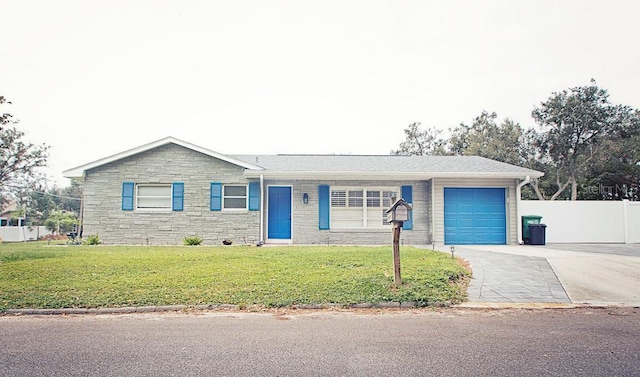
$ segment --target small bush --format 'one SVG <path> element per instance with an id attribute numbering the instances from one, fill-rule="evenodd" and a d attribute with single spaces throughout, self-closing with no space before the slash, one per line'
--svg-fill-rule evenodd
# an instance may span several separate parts
<path id="1" fill-rule="evenodd" d="M 101 242 L 98 235 L 96 234 L 97 235 L 92 235 L 88 236 L 86 240 L 83 243 L 83 244 L 88 245 L 97 245 L 101 244 Z"/>
<path id="2" fill-rule="evenodd" d="M 196 235 L 192 236 L 188 236 L 184 238 L 184 244 L 188 246 L 194 246 L 201 245 L 203 241 L 203 239 Z"/>

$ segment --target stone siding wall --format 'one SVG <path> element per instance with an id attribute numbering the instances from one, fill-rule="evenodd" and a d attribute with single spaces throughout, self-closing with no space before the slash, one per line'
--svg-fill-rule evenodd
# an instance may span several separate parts
<path id="1" fill-rule="evenodd" d="M 205 245 L 221 245 L 223 239 L 230 239 L 236 244 L 256 244 L 259 240 L 259 211 L 210 211 L 210 182 L 219 182 L 226 184 L 247 184 L 248 180 L 243 175 L 243 168 L 174 144 L 169 144 L 149 151 L 90 170 L 86 174 L 84 186 L 84 237 L 97 234 L 105 244 L 122 244 L 177 245 L 182 244 L 184 236 L 197 235 L 203 238 Z M 184 182 L 184 211 L 153 211 L 145 210 L 123 211 L 121 206 L 122 182 L 149 183 L 161 183 Z"/>
<path id="2" fill-rule="evenodd" d="M 226 184 L 245 184 L 249 182 L 243 175 L 243 168 L 180 146 L 169 144 L 88 171 L 85 178 L 84 191 L 84 237 L 97 234 L 105 244 L 158 245 L 181 245 L 185 236 L 196 235 L 202 237 L 205 245 L 220 245 L 224 239 L 230 239 L 236 244 L 257 244 L 260 240 L 260 211 L 210 211 L 210 182 L 219 182 Z M 403 185 L 412 185 L 413 205 L 413 229 L 401 231 L 401 239 L 404 244 L 431 244 L 432 181 L 363 181 L 265 180 L 263 203 L 264 236 L 268 235 L 268 186 L 292 186 L 292 243 L 299 244 L 341 245 L 345 244 L 370 245 L 389 244 L 391 240 L 391 228 L 375 229 L 341 229 L 319 230 L 318 185 L 368 187 L 399 187 Z M 184 182 L 184 211 L 122 210 L 122 182 L 142 184 Z M 302 198 L 304 193 L 309 194 L 309 202 L 304 204 Z"/>
<path id="3" fill-rule="evenodd" d="M 413 230 L 401 230 L 401 241 L 405 244 L 422 245 L 431 243 L 430 219 L 431 209 L 431 181 L 331 181 L 299 180 L 295 181 L 285 180 L 265 180 L 265 186 L 292 186 L 292 244 L 315 244 L 344 245 L 348 244 L 365 245 L 373 245 L 390 244 L 392 239 L 391 228 L 377 229 L 341 229 L 319 230 L 319 219 L 318 186 L 322 184 L 333 186 L 376 187 L 399 187 L 403 185 L 412 185 L 413 207 Z M 309 195 L 309 204 L 304 204 L 302 199 L 305 192 Z M 268 190 L 265 190 L 265 201 L 267 194 Z M 265 224 L 267 219 L 265 214 Z"/>

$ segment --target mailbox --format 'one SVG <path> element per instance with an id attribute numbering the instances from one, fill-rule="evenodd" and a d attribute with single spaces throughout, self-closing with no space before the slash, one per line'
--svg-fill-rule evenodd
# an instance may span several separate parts
<path id="1" fill-rule="evenodd" d="M 399 245 L 401 226 L 402 228 L 404 222 L 410 220 L 410 212 L 412 209 L 411 205 L 401 198 L 392 204 L 390 208 L 386 212 L 388 222 L 392 223 L 393 241 L 394 272 L 394 284 L 399 287 L 402 285 L 401 281 L 400 260 L 400 249 Z"/>
<path id="2" fill-rule="evenodd" d="M 387 222 L 402 222 L 409 221 L 410 217 L 410 212 L 412 209 L 411 205 L 404 200 L 405 199 L 400 198 L 392 204 L 392 206 L 386 211 L 387 217 Z"/>

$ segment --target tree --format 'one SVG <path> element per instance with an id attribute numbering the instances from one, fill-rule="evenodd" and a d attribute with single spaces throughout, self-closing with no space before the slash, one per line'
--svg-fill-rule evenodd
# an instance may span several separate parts
<path id="1" fill-rule="evenodd" d="M 44 225 L 46 220 L 56 211 L 63 211 L 73 213 L 79 216 L 80 208 L 80 200 L 82 193 L 82 184 L 72 181 L 71 185 L 63 188 L 54 187 L 50 189 L 43 184 L 27 187 L 15 191 L 15 195 L 25 212 L 27 225 Z"/>
<path id="2" fill-rule="evenodd" d="M 29 226 L 43 225 L 45 221 L 50 215 L 53 212 L 59 209 L 59 207 L 53 199 L 53 197 L 47 193 L 47 188 L 42 184 L 36 184 L 35 186 L 27 187 L 17 191 L 16 196 L 21 205 L 25 210 L 26 221 Z"/>
<path id="3" fill-rule="evenodd" d="M 423 130 L 421 130 L 419 121 L 411 124 L 404 130 L 406 140 L 400 143 L 399 149 L 390 151 L 392 155 L 416 155 L 420 156 L 427 155 L 443 155 L 447 154 L 445 146 L 446 145 L 446 141 L 440 137 L 441 130 L 430 128 Z"/>
<path id="4" fill-rule="evenodd" d="M 629 135 L 619 139 L 605 140 L 604 145 L 589 168 L 588 177 L 580 186 L 581 190 L 578 193 L 578 199 L 605 200 L 619 200 L 626 199 L 636 201 L 640 200 L 640 132 L 633 135 Z"/>
<path id="5" fill-rule="evenodd" d="M 38 146 L 20 140 L 25 134 L 12 125 L 18 124 L 9 113 L 2 112 L 0 116 L 0 206 L 4 205 L 8 200 L 9 197 L 14 196 L 15 191 L 23 188 L 32 186 L 43 178 L 38 169 L 47 165 L 48 151 L 48 146 L 43 144 Z M 2 96 L 0 96 L 0 105 L 11 104 Z"/>
<path id="6" fill-rule="evenodd" d="M 585 179 L 588 174 L 590 165 L 598 155 L 607 140 L 618 140 L 626 134 L 635 132 L 634 128 L 637 128 L 637 112 L 627 106 L 610 104 L 607 91 L 598 87 L 593 79 L 590 86 L 576 87 L 553 93 L 549 99 L 533 110 L 532 117 L 542 127 L 542 132 L 538 133 L 535 142 L 543 158 L 548 160 L 553 170 L 552 174 L 556 179 L 557 188 L 549 199 L 555 200 L 567 187 L 571 188 L 571 200 L 577 200 L 579 183 Z M 544 195 L 534 182 L 534 188 L 540 199 L 544 199 Z"/>
<path id="7" fill-rule="evenodd" d="M 527 159 L 527 153 L 525 140 L 526 134 L 523 128 L 517 123 L 507 118 L 502 121 L 499 125 L 496 123 L 497 115 L 495 112 L 490 113 L 484 110 L 479 116 L 473 119 L 471 125 L 467 125 L 463 123 L 451 131 L 452 135 L 449 141 L 450 148 L 454 155 L 471 155 L 480 156 L 515 165 L 522 165 Z"/>
<path id="8" fill-rule="evenodd" d="M 72 179 L 70 185 L 58 190 L 57 195 L 53 198 L 59 205 L 61 209 L 79 214 L 80 211 L 81 199 L 83 191 L 83 187 L 82 184 Z"/>
<path id="9" fill-rule="evenodd" d="M 50 230 L 55 233 L 59 234 L 66 233 L 73 231 L 75 227 L 79 222 L 75 215 L 71 213 L 64 211 L 55 211 L 45 220 L 45 226 Z"/>

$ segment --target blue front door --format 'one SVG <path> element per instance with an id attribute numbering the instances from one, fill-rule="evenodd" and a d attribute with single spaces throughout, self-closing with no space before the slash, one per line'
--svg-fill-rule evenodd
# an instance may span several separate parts
<path id="1" fill-rule="evenodd" d="M 271 186 L 268 190 L 268 239 L 291 239 L 291 187 Z"/>

